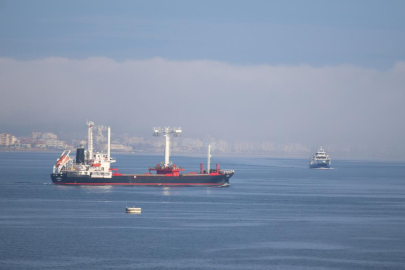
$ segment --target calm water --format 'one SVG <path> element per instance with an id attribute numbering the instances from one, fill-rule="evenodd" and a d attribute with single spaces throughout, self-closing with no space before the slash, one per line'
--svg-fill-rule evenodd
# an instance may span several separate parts
<path id="1" fill-rule="evenodd" d="M 405 269 L 405 164 L 366 162 L 332 161 L 332 170 L 311 170 L 307 168 L 308 159 L 213 158 L 213 163 L 219 162 L 222 168 L 236 169 L 229 188 L 189 187 L 68 187 L 52 185 L 49 174 L 58 154 L 52 153 L 0 153 L 0 269 Z M 116 164 L 120 171 L 126 173 L 143 173 L 151 166 L 161 161 L 163 157 L 149 156 L 113 155 L 119 160 Z M 206 162 L 206 158 L 173 157 L 175 164 L 186 167 L 186 171 L 198 171 L 200 162 Z M 142 215 L 125 214 L 125 206 L 142 207 Z"/>

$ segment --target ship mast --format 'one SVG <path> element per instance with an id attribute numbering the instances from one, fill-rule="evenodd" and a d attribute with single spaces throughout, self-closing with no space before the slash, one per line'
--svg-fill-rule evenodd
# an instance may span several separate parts
<path id="1" fill-rule="evenodd" d="M 94 125 L 94 122 L 90 121 L 87 121 L 88 129 L 88 160 L 89 162 L 92 158 L 93 154 L 93 134 L 92 129 Z"/>
<path id="2" fill-rule="evenodd" d="M 211 153 L 210 155 L 211 146 L 212 145 L 208 144 L 208 148 L 207 163 L 207 172 L 209 175 L 210 171 L 210 165 Z"/>
<path id="3" fill-rule="evenodd" d="M 110 144 L 111 130 L 109 126 L 107 129 L 108 133 L 107 138 L 107 158 L 108 162 L 112 162 L 110 160 L 110 148 L 111 150 Z"/>
<path id="4" fill-rule="evenodd" d="M 182 132 L 181 128 L 174 128 L 166 127 L 162 129 L 163 128 L 155 128 L 154 126 L 153 131 L 153 136 L 160 136 L 163 134 L 164 137 L 165 135 L 165 157 L 164 166 L 165 168 L 169 167 L 170 163 L 170 135 L 172 135 L 176 137 L 180 137 Z"/>
<path id="5" fill-rule="evenodd" d="M 170 137 L 168 132 L 167 134 L 167 129 L 166 127 L 166 131 L 164 135 L 165 137 L 165 159 L 164 163 L 165 167 L 168 167 L 170 162 L 169 160 L 170 154 Z"/>

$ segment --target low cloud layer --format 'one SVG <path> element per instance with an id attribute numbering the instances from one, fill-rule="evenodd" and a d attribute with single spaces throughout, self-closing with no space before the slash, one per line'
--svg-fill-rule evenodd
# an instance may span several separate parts
<path id="1" fill-rule="evenodd" d="M 218 138 L 258 141 L 291 142 L 309 145 L 333 144 L 366 147 L 370 149 L 390 149 L 394 151 L 404 151 L 405 128 L 403 122 L 405 111 L 405 62 L 399 62 L 387 71 L 376 70 L 347 65 L 316 67 L 303 65 L 297 66 L 239 66 L 213 61 L 172 61 L 159 58 L 119 62 L 106 58 L 90 58 L 83 60 L 73 60 L 61 58 L 49 58 L 33 61 L 19 61 L 8 58 L 0 58 L 0 84 L 2 96 L 0 100 L 0 118 L 1 132 L 27 133 L 33 130 L 47 130 L 55 132 L 79 132 L 85 129 L 84 123 L 88 118 L 99 124 L 110 125 L 116 132 L 150 136 L 152 126 L 182 126 L 184 135 L 203 137 L 206 133 Z"/>

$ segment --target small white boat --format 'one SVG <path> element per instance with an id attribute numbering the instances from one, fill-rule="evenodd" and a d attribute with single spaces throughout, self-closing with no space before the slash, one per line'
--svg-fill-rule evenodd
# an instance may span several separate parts
<path id="1" fill-rule="evenodd" d="M 314 154 L 310 160 L 309 168 L 330 168 L 331 163 L 331 159 L 330 158 L 323 149 L 321 146 L 320 149 Z"/>
<path id="2" fill-rule="evenodd" d="M 141 208 L 131 207 L 126 207 L 126 213 L 133 213 L 140 214 L 142 209 Z"/>

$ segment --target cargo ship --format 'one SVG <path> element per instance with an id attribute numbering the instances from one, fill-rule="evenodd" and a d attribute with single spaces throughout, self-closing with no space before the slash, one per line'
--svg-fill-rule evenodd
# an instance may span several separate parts
<path id="1" fill-rule="evenodd" d="M 71 150 L 65 150 L 57 160 L 51 175 L 52 183 L 60 185 L 123 185 L 164 186 L 229 186 L 229 180 L 234 175 L 234 170 L 224 170 L 219 168 L 219 164 L 216 164 L 216 168 L 210 168 L 210 145 L 208 149 L 207 168 L 204 170 L 202 162 L 200 165 L 200 172 L 181 173 L 184 169 L 177 166 L 169 161 L 170 157 L 170 136 L 179 137 L 182 132 L 181 128 L 153 128 L 153 136 L 165 136 L 165 161 L 150 168 L 148 172 L 143 174 L 123 174 L 119 172 L 117 168 L 112 168 L 111 164 L 117 161 L 111 157 L 110 151 L 111 131 L 110 127 L 107 128 L 107 153 L 98 152 L 93 150 L 93 134 L 94 122 L 87 122 L 88 128 L 88 136 L 87 149 L 82 145 L 77 148 L 75 160 L 70 157 Z"/>

